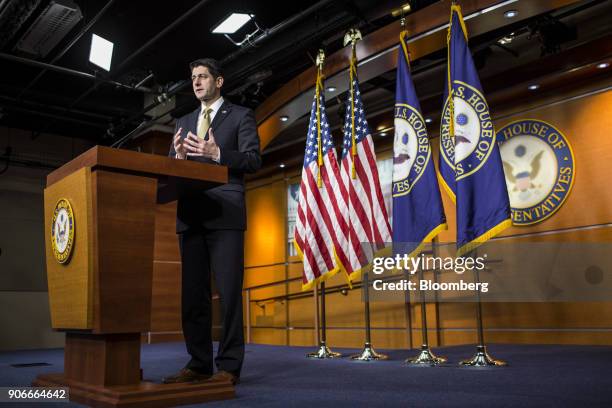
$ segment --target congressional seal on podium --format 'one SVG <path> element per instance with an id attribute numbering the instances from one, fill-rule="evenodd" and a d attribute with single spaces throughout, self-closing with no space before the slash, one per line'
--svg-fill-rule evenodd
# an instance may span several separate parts
<path id="1" fill-rule="evenodd" d="M 68 200 L 62 197 L 57 203 L 54 209 L 51 230 L 51 240 L 53 253 L 56 260 L 61 264 L 67 264 L 70 260 L 74 243 L 75 229 L 75 220 L 72 208 Z"/>
<path id="2" fill-rule="evenodd" d="M 560 208 L 567 198 L 572 188 L 575 174 L 575 162 L 574 155 L 568 140 L 559 130 L 549 123 L 535 119 L 523 119 L 509 123 L 497 131 L 497 139 L 500 143 L 500 149 L 512 212 L 512 220 L 514 225 L 521 226 L 533 225 L 549 218 Z"/>

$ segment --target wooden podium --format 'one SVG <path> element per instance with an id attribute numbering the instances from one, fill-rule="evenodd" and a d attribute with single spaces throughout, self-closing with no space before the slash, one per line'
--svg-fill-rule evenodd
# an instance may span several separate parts
<path id="1" fill-rule="evenodd" d="M 48 175 L 44 194 L 45 210 L 46 259 L 52 328 L 66 332 L 65 362 L 64 373 L 39 375 L 32 385 L 69 387 L 70 399 L 83 404 L 99 407 L 161 407 L 232 398 L 236 395 L 230 382 L 214 382 L 163 384 L 143 381 L 140 363 L 141 333 L 150 331 L 155 214 L 156 203 L 175 200 L 177 196 L 227 183 L 227 168 L 219 166 L 97 146 Z M 65 220 L 66 211 L 60 216 L 64 224 L 55 224 L 60 203 L 69 202 L 73 217 L 71 223 Z M 73 226 L 73 241 L 55 238 L 51 234 L 68 234 L 63 226 Z M 54 249 L 64 249 L 71 244 L 72 249 L 65 260 Z"/>

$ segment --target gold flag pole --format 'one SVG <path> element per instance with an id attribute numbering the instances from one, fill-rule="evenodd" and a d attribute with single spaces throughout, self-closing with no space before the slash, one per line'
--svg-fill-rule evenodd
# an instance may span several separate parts
<path id="1" fill-rule="evenodd" d="M 356 179 L 355 158 L 357 154 L 355 129 L 354 92 L 353 82 L 358 74 L 357 73 L 356 42 L 362 39 L 362 35 L 358 29 L 352 28 L 344 35 L 344 46 L 351 44 L 350 74 L 350 87 L 351 109 L 351 121 L 352 143 L 351 149 L 352 161 L 352 178 Z"/>
<path id="2" fill-rule="evenodd" d="M 319 337 L 319 344 L 317 350 L 306 355 L 307 358 L 316 359 L 325 359 L 342 357 L 341 353 L 331 351 L 326 342 L 326 327 L 325 282 L 320 282 L 320 296 L 316 296 L 320 301 L 320 328 L 317 326 L 317 333 Z M 323 89 L 323 68 L 325 56 L 324 51 L 320 49 L 316 59 L 317 70 L 316 87 L 316 107 L 317 129 L 318 161 L 319 170 L 317 183 L 320 189 L 322 185 L 321 170 L 323 166 L 323 154 L 321 132 L 321 115 L 320 96 Z M 315 292 L 319 289 L 315 286 Z M 319 307 L 316 312 L 319 313 Z"/>
<path id="3" fill-rule="evenodd" d="M 351 120 L 352 144 L 351 150 L 352 160 L 352 178 L 356 179 L 355 158 L 357 154 L 355 124 L 355 105 L 354 82 L 357 76 L 357 69 L 356 46 L 357 41 L 361 40 L 362 36 L 359 30 L 355 29 L 350 29 L 346 34 L 344 38 L 344 46 L 351 44 L 350 77 Z M 364 298 L 365 316 L 365 334 L 366 338 L 363 350 L 358 354 L 351 356 L 351 360 L 364 361 L 371 361 L 386 360 L 389 356 L 379 353 L 377 353 L 371 343 L 370 307 L 369 306 L 369 290 L 368 271 L 363 273 L 362 285 Z"/>
<path id="4" fill-rule="evenodd" d="M 508 364 L 504 361 L 495 359 L 488 354 L 484 339 L 484 332 L 482 314 L 482 304 L 480 291 L 476 291 L 477 327 L 478 343 L 476 352 L 472 358 L 459 362 L 460 365 L 468 367 L 502 367 Z M 447 40 L 448 60 L 448 77 L 450 122 L 449 130 L 452 141 L 455 138 L 454 125 L 455 120 L 454 115 L 454 103 L 451 74 L 451 63 L 450 54 L 451 38 L 454 14 L 457 13 L 459 23 L 466 42 L 468 41 L 468 34 L 462 14 L 461 7 L 457 4 L 456 0 L 453 0 L 451 6 L 450 20 L 448 30 Z M 463 256 L 469 256 L 475 259 L 478 251 L 474 249 Z M 476 284 L 480 283 L 479 271 L 475 269 L 474 271 Z"/>
<path id="5" fill-rule="evenodd" d="M 323 87 L 322 80 L 323 82 L 323 66 L 325 58 L 324 50 L 320 49 L 316 59 L 317 70 L 316 87 L 316 107 L 317 129 L 318 162 L 318 171 L 317 184 L 320 189 L 322 185 L 321 169 L 323 166 L 323 158 L 322 147 L 321 132 L 320 97 L 321 91 Z"/>
<path id="6" fill-rule="evenodd" d="M 427 304 L 424 291 L 420 291 L 421 315 L 422 342 L 420 351 L 417 356 L 406 359 L 405 362 L 407 365 L 420 366 L 435 366 L 446 362 L 448 360 L 444 357 L 436 356 L 432 351 L 429 345 L 428 339 L 427 318 Z M 402 53 L 410 70 L 410 57 L 408 47 L 407 45 L 408 31 L 405 26 L 405 19 L 402 12 L 400 23 L 402 29 L 399 36 L 400 44 L 400 48 L 399 52 Z M 419 280 L 423 280 L 423 272 L 422 268 L 419 268 Z M 432 245 L 432 252 L 434 256 L 436 255 L 434 245 Z"/>

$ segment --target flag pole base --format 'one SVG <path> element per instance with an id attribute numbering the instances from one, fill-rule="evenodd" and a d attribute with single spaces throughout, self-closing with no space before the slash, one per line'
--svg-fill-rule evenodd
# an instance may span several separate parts
<path id="1" fill-rule="evenodd" d="M 378 353 L 374 350 L 370 343 L 366 342 L 363 349 L 361 353 L 349 357 L 353 360 L 360 361 L 369 361 L 384 360 L 388 359 L 388 356 L 384 354 Z"/>
<path id="2" fill-rule="evenodd" d="M 500 367 L 508 365 L 506 362 L 501 360 L 497 360 L 491 357 L 486 350 L 486 346 L 482 345 L 478 345 L 477 350 L 475 354 L 471 359 L 462 361 L 459 364 L 463 366 L 470 367 Z"/>
<path id="3" fill-rule="evenodd" d="M 435 355 L 431 350 L 427 344 L 422 344 L 420 353 L 415 357 L 404 360 L 407 365 L 417 365 L 421 366 L 426 365 L 433 366 L 441 364 L 447 362 L 447 358 Z"/>
<path id="4" fill-rule="evenodd" d="M 324 341 L 321 341 L 318 349 L 314 352 L 309 353 L 305 356 L 308 358 L 319 359 L 338 358 L 342 356 L 341 353 L 336 352 L 332 352 L 326 345 Z"/>

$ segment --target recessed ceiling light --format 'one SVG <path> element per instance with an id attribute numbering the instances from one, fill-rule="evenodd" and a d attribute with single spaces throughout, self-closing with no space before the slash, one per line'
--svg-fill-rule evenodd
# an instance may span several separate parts
<path id="1" fill-rule="evenodd" d="M 528 86 L 528 89 L 532 91 L 536 90 L 541 86 L 538 84 L 533 84 Z"/>
<path id="2" fill-rule="evenodd" d="M 387 134 L 387 132 L 380 132 L 379 134 L 381 137 L 385 137 Z"/>
<path id="3" fill-rule="evenodd" d="M 610 65 L 611 64 L 607 62 L 604 62 L 597 64 L 597 68 L 602 69 L 608 68 Z"/>
<path id="4" fill-rule="evenodd" d="M 428 123 L 432 123 L 432 119 L 430 118 L 425 118 L 425 122 Z"/>
<path id="5" fill-rule="evenodd" d="M 279 168 L 284 168 L 287 166 L 283 163 L 281 163 L 280 165 L 279 163 Z"/>
<path id="6" fill-rule="evenodd" d="M 283 116 L 280 116 L 280 120 L 283 122 L 287 122 L 289 120 L 289 116 L 285 115 L 281 115 Z"/>
<path id="7" fill-rule="evenodd" d="M 241 13 L 233 13 L 212 29 L 212 33 L 219 34 L 232 34 L 239 30 L 240 28 L 254 17 L 254 15 L 247 14 Z"/>
<path id="8" fill-rule="evenodd" d="M 504 13 L 504 17 L 509 19 L 512 18 L 516 17 L 518 15 L 518 11 L 516 10 L 509 10 L 505 12 Z"/>
<path id="9" fill-rule="evenodd" d="M 337 88 L 333 86 L 329 86 L 325 89 L 329 92 L 333 92 L 336 91 Z"/>

